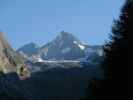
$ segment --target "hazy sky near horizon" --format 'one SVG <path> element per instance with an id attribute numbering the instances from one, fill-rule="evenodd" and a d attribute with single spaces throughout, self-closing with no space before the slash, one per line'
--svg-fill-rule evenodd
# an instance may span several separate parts
<path id="1" fill-rule="evenodd" d="M 103 44 L 104 42 L 108 37 L 108 33 L 110 33 L 111 28 L 113 21 L 113 19 L 117 19 L 121 7 L 124 2 L 124 0 L 0 0 L 0 30 L 6 33 L 6 35 L 11 44 L 14 48 L 18 48 L 25 44 L 29 43 L 30 42 L 35 42 L 41 45 L 46 43 L 54 38 L 58 35 L 60 31 L 64 30 L 64 31 L 72 33 L 80 39 L 81 41 L 92 45 L 97 44 Z"/>

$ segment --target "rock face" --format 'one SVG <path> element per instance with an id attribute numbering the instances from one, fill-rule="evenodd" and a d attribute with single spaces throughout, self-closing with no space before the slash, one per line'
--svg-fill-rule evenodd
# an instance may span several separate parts
<path id="1" fill-rule="evenodd" d="M 4 33 L 0 32 L 0 71 L 5 72 L 3 73 L 15 72 L 16 71 L 16 67 L 20 64 L 22 63 L 21 57 L 15 52 L 9 44 L 4 35 Z"/>

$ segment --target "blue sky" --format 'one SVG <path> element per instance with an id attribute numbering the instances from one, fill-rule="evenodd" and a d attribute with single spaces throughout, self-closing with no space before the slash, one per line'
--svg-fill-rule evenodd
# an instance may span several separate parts
<path id="1" fill-rule="evenodd" d="M 73 33 L 76 36 L 83 42 L 93 45 L 98 44 L 103 44 L 104 42 L 108 37 L 108 33 L 110 33 L 110 28 L 112 25 L 113 19 L 117 19 L 118 16 L 120 11 L 119 11 L 124 1 L 125 0 L 0 0 L 0 30 L 6 33 L 6 35 L 11 44 L 14 48 L 18 48 L 23 45 L 30 42 L 35 42 L 41 45 L 51 40 L 56 36 L 57 36 L 59 32 L 63 30 L 67 32 Z"/>

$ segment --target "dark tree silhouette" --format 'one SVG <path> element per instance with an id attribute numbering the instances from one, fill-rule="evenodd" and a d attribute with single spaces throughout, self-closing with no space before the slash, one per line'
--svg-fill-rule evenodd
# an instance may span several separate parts
<path id="1" fill-rule="evenodd" d="M 115 23 L 114 24 L 112 28 L 112 33 L 110 36 L 110 40 L 109 42 L 105 44 L 104 49 L 105 53 L 105 57 L 103 65 L 104 75 L 104 79 L 102 80 L 93 80 L 89 86 L 90 91 L 89 89 L 87 100 L 113 100 L 122 98 L 128 100 L 128 98 L 130 94 L 126 95 L 129 90 L 131 87 L 132 86 L 130 81 L 132 78 L 132 74 L 131 69 L 133 65 L 132 62 L 132 44 L 133 40 L 132 36 L 133 32 L 133 0 L 126 0 L 124 6 L 122 7 L 120 15 L 118 20 L 113 22 Z M 90 93 L 92 94 L 89 94 Z"/>

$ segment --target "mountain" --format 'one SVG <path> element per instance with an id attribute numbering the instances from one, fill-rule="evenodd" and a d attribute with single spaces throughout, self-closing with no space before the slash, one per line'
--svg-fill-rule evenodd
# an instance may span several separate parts
<path id="1" fill-rule="evenodd" d="M 89 46 L 82 44 L 84 43 L 81 43 L 79 39 L 78 39 L 70 33 L 62 31 L 63 32 L 60 32 L 58 36 L 54 39 L 51 42 L 47 43 L 41 47 L 39 47 L 34 43 L 30 43 L 23 46 L 19 49 L 16 51 L 19 52 L 22 56 L 23 54 L 24 58 L 30 59 L 34 60 L 32 59 L 38 58 L 39 60 L 43 59 L 44 60 L 72 60 L 81 58 L 85 56 L 85 52 L 83 51 Z"/>
<path id="2" fill-rule="evenodd" d="M 41 55 L 43 59 L 59 60 L 71 60 L 81 58 L 85 56 L 85 52 L 84 51 L 86 47 L 86 45 L 82 44 L 79 39 L 78 39 L 70 33 L 62 31 L 54 40 L 41 47 Z"/>
<path id="3" fill-rule="evenodd" d="M 0 71 L 1 71 L 5 73 L 16 71 L 17 64 L 18 65 L 22 63 L 22 59 L 21 58 L 12 48 L 9 44 L 4 35 L 4 33 L 0 32 Z"/>
<path id="4" fill-rule="evenodd" d="M 19 52 L 22 56 L 23 54 L 23 57 L 29 60 L 40 62 L 42 62 L 44 60 L 81 60 L 81 58 L 84 58 L 85 60 L 90 59 L 93 57 L 93 58 L 97 56 L 102 56 L 102 47 L 100 46 L 92 46 L 84 44 L 77 38 L 72 34 L 67 32 L 61 31 L 52 41 L 47 43 L 41 47 L 40 48 L 37 44 L 33 43 L 30 43 L 23 46 L 19 49 L 16 51 Z"/>
<path id="5" fill-rule="evenodd" d="M 31 42 L 31 43 L 25 45 L 18 49 L 17 52 L 21 54 L 22 55 L 24 59 L 30 59 L 34 56 L 38 55 L 39 53 L 39 49 L 40 49 L 38 45 L 34 43 Z"/>

